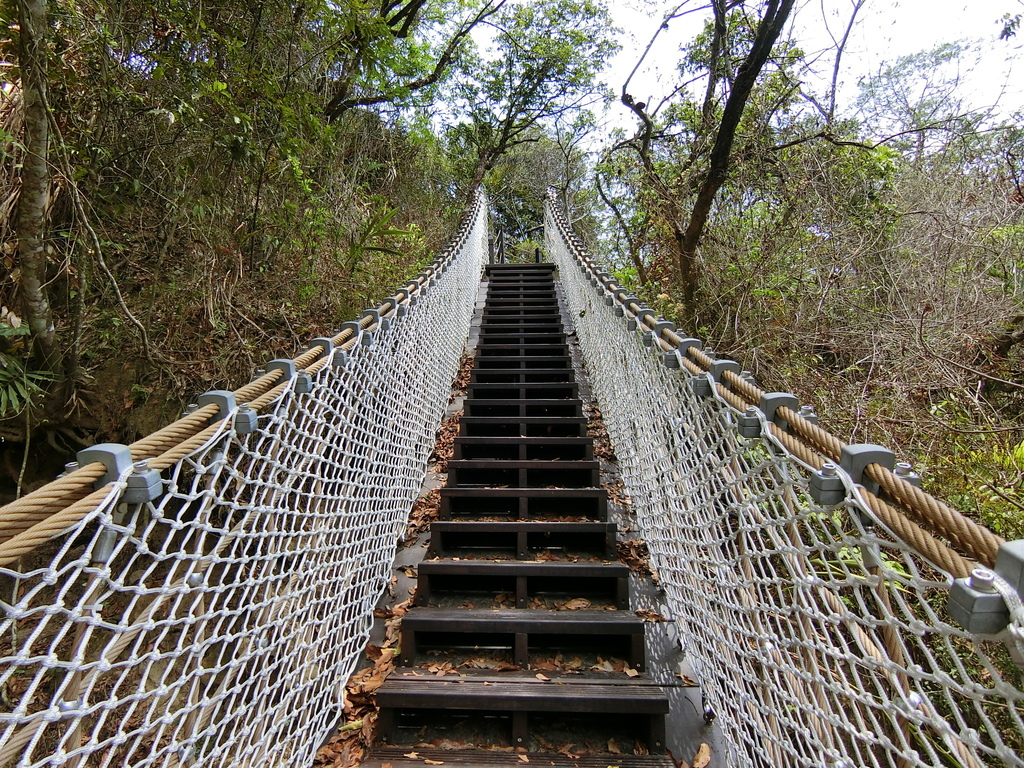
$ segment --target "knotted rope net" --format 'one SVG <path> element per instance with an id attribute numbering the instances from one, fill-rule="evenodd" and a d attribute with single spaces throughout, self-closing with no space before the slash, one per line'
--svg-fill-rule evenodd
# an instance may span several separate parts
<path id="1" fill-rule="evenodd" d="M 34 495 L 0 516 L 0 766 L 307 766 L 342 714 L 344 686 L 367 639 L 375 602 L 388 582 L 396 544 L 420 487 L 466 339 L 487 244 L 487 208 L 481 196 L 449 250 L 405 289 L 348 330 L 296 359 L 306 372 L 270 373 L 234 394 L 252 401 L 225 413 L 208 404 L 160 436 L 133 445 L 132 454 L 153 457 L 149 464 L 130 467 L 97 493 L 79 481 L 103 476 L 102 467 L 83 467 L 53 492 Z M 134 476 L 151 488 L 152 471 L 161 471 L 155 499 L 131 504 Z"/>
<path id="2" fill-rule="evenodd" d="M 732 372 L 714 377 L 704 370 L 716 361 L 699 348 L 679 351 L 680 338 L 600 271 L 575 237 L 556 203 L 547 203 L 546 250 L 557 266 L 594 390 L 619 461 L 623 481 L 687 655 L 728 745 L 720 765 L 782 767 L 1024 766 L 1024 695 L 1021 669 L 1012 661 L 1019 642 L 1010 631 L 993 638 L 971 635 L 950 620 L 945 608 L 953 578 L 966 576 L 976 559 L 990 564 L 1000 541 L 918 490 L 904 491 L 902 480 L 885 471 L 883 490 L 893 489 L 885 501 L 856 485 L 845 471 L 834 471 L 843 484 L 837 503 L 824 506 L 811 499 L 809 477 L 840 443 L 790 410 L 780 410 L 793 429 L 785 432 L 746 408 L 759 389 Z M 738 428 L 754 416 L 760 436 L 742 437 Z"/>

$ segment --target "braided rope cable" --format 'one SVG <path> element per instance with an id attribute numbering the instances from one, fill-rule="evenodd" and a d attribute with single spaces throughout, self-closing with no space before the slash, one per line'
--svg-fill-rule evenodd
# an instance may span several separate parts
<path id="1" fill-rule="evenodd" d="M 683 650 L 723 736 L 723 764 L 754 768 L 914 768 L 1008 766 L 1024 768 L 1024 690 L 1003 636 L 977 635 L 953 622 L 946 608 L 953 580 L 971 572 L 974 544 L 941 535 L 951 522 L 923 525 L 882 487 L 881 497 L 869 493 L 846 472 L 815 475 L 844 443 L 809 422 L 802 432 L 793 410 L 777 410 L 787 428 L 771 423 L 758 407 L 761 391 L 727 372 L 717 382 L 710 368 L 719 361 L 671 332 L 594 264 L 556 207 L 548 205 L 546 245 L 558 271 L 571 316 L 577 317 L 576 335 L 620 469 L 633 527 L 647 543 Z"/>
<path id="2" fill-rule="evenodd" d="M 991 567 L 994 563 L 997 551 L 1006 540 L 880 465 L 870 464 L 865 469 L 865 474 L 886 492 L 888 500 L 934 534 L 951 542 L 976 561 Z M 573 232 L 559 206 L 553 203 L 551 209 L 569 246 L 575 250 L 575 255 L 588 269 L 593 280 L 598 281 L 638 324 L 653 332 L 658 321 L 652 314 L 639 314 L 644 307 L 636 303 L 620 301 L 615 292 L 623 287 L 602 271 Z M 792 431 L 828 460 L 838 462 L 846 443 L 823 428 L 805 419 L 799 413 L 781 406 L 777 413 L 789 424 Z M 719 391 L 724 390 L 726 384 L 742 397 L 742 401 L 730 401 L 740 412 L 750 405 L 758 406 L 765 391 L 728 370 L 722 373 L 723 382 L 716 382 Z M 679 358 L 693 375 L 709 370 L 715 360 L 702 350 L 692 346 Z M 683 337 L 670 329 L 665 329 L 655 339 L 662 351 L 678 350 Z"/>
<path id="3" fill-rule="evenodd" d="M 24 542 L 33 541 L 40 544 L 45 531 L 48 538 L 66 528 L 69 520 L 73 525 L 88 506 L 77 504 L 84 499 L 95 499 L 89 489 L 107 473 L 103 463 L 95 463 L 80 467 L 56 480 L 0 508 L 0 563 L 8 563 L 19 556 L 10 557 L 11 553 L 24 550 Z M 154 459 L 168 453 L 177 446 L 194 445 L 196 436 L 206 433 L 210 419 L 217 415 L 217 406 L 211 404 L 202 407 L 153 433 L 130 444 L 133 461 Z M 454 238 L 445 251 L 414 279 L 408 282 L 402 296 L 396 295 L 386 299 L 376 308 L 382 318 L 395 314 L 400 305 L 408 305 L 410 298 L 419 295 L 431 278 L 441 274 L 455 256 L 470 233 L 473 221 L 484 204 L 482 196 L 478 196 L 475 202 L 463 216 Z M 246 403 L 257 411 L 273 401 L 284 385 L 277 382 L 285 375 L 279 369 L 267 373 L 234 391 L 237 403 Z M 314 372 L 327 362 L 314 363 L 326 350 L 316 345 L 293 358 L 296 370 Z M 351 329 L 345 329 L 331 339 L 336 346 L 349 351 L 357 342 Z M 55 521 L 40 527 L 30 537 L 21 536 L 39 523 L 63 511 L 73 508 L 73 512 L 55 517 Z M 369 314 L 357 321 L 363 330 L 372 331 L 378 327 Z M 7 543 L 17 537 L 19 543 L 8 547 Z"/>

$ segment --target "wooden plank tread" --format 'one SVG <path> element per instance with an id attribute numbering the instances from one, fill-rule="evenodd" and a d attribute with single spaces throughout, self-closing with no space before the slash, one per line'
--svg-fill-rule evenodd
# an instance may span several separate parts
<path id="1" fill-rule="evenodd" d="M 567 678 L 542 680 L 532 677 L 491 681 L 471 678 L 436 677 L 432 675 L 404 676 L 397 669 L 376 692 L 377 707 L 464 709 L 489 709 L 493 711 L 524 711 L 665 714 L 669 711 L 667 695 L 660 686 L 635 678 L 619 684 L 593 681 L 571 680 Z"/>
<path id="2" fill-rule="evenodd" d="M 644 622 L 635 615 L 627 611 L 599 611 L 587 610 L 575 611 L 456 609 L 418 607 L 403 616 L 403 629 L 423 631 L 475 631 L 539 633 L 587 634 L 591 633 L 640 634 L 644 633 Z"/>
<path id="3" fill-rule="evenodd" d="M 424 760 L 440 761 L 449 768 L 521 768 L 526 765 L 514 751 L 484 750 L 447 750 L 430 748 L 394 747 L 374 747 L 368 757 L 362 761 L 361 768 L 382 768 L 385 762 L 397 768 L 425 768 Z M 570 758 L 563 754 L 528 752 L 527 756 L 530 761 L 529 765 L 538 768 L 608 768 L 611 764 L 623 768 L 675 768 L 672 759 L 666 755 L 588 754 Z M 405 756 L 414 750 L 417 758 L 413 759 Z"/>
<path id="4" fill-rule="evenodd" d="M 419 566 L 419 576 L 452 574 L 479 575 L 509 575 L 598 578 L 625 578 L 629 572 L 628 566 L 618 562 L 592 562 L 532 561 L 520 560 L 498 561 L 476 560 L 423 560 Z"/>

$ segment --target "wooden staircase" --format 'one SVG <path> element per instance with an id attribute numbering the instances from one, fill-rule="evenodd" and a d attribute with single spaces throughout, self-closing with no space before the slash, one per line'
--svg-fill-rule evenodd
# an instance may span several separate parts
<path id="1" fill-rule="evenodd" d="M 629 610 L 628 567 L 615 560 L 615 525 L 607 521 L 607 494 L 601 486 L 556 297 L 552 264 L 491 265 L 475 365 L 449 471 L 448 487 L 441 489 L 440 520 L 431 526 L 431 558 L 419 564 L 416 606 L 403 617 L 400 663 L 377 693 L 379 745 L 372 752 L 373 761 L 422 764 L 423 759 L 454 765 L 521 764 L 540 754 L 545 765 L 672 765 L 664 753 L 667 696 L 645 673 L 644 623 Z M 446 735 L 470 733 L 475 750 L 426 750 L 429 734 Z M 607 756 L 577 755 L 584 742 L 611 749 Z"/>

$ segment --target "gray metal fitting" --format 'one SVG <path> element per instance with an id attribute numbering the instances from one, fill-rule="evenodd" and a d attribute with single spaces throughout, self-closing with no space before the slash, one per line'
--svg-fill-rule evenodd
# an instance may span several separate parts
<path id="1" fill-rule="evenodd" d="M 669 369 L 679 369 L 682 367 L 678 351 L 673 349 L 663 353 L 662 360 L 664 366 Z"/>
<path id="2" fill-rule="evenodd" d="M 655 321 L 654 334 L 659 336 L 663 336 L 665 331 L 675 331 L 676 327 L 674 323 L 665 320 Z"/>
<path id="3" fill-rule="evenodd" d="M 316 356 L 315 360 L 319 360 L 325 357 L 331 356 L 334 346 L 333 340 L 331 338 L 323 337 L 319 337 L 312 340 L 309 350 L 320 346 L 321 352 Z"/>
<path id="4" fill-rule="evenodd" d="M 257 430 L 258 426 L 258 415 L 256 411 L 250 407 L 248 403 L 241 403 L 236 412 L 233 427 L 237 434 L 248 434 Z"/>
<path id="5" fill-rule="evenodd" d="M 360 320 L 366 317 L 372 318 L 372 322 L 376 324 L 378 332 L 386 332 L 390 327 L 390 319 L 386 318 L 382 318 L 378 309 L 373 308 L 365 310 L 360 314 Z"/>
<path id="6" fill-rule="evenodd" d="M 190 415 L 196 411 L 199 407 L 198 403 L 190 403 L 186 405 L 186 406 L 182 414 L 183 417 Z"/>
<path id="7" fill-rule="evenodd" d="M 986 635 L 996 635 L 1005 630 L 1011 619 L 1004 598 L 994 590 L 994 574 L 987 569 L 979 568 L 972 571 L 969 577 L 954 580 L 949 593 L 946 607 L 951 618 L 967 631 L 973 634 Z"/>
<path id="8" fill-rule="evenodd" d="M 861 485 L 872 494 L 878 495 L 879 491 L 878 484 L 864 477 L 864 470 L 870 464 L 878 464 L 891 471 L 895 464 L 895 456 L 893 452 L 885 447 L 873 444 L 856 444 L 843 447 L 840 457 L 840 467 L 850 475 L 854 482 Z"/>
<path id="9" fill-rule="evenodd" d="M 837 470 L 837 466 L 831 462 L 825 462 L 821 469 L 812 473 L 809 482 L 809 494 L 814 501 L 823 506 L 831 506 L 842 503 L 846 497 L 846 490 L 842 479 Z"/>
<path id="10" fill-rule="evenodd" d="M 117 481 L 121 475 L 131 467 L 133 463 L 129 447 L 123 444 L 109 443 L 103 443 L 81 450 L 76 455 L 77 462 L 81 467 L 96 462 L 103 463 L 106 468 L 106 474 L 94 482 L 94 489 L 99 489 L 110 483 Z"/>
<path id="11" fill-rule="evenodd" d="M 813 406 L 811 405 L 802 405 L 799 410 L 799 414 L 804 420 L 816 425 L 818 424 L 818 416 Z"/>
<path id="12" fill-rule="evenodd" d="M 140 461 L 133 464 L 133 473 L 126 478 L 127 486 L 121 498 L 122 502 L 129 504 L 142 504 L 156 499 L 163 493 L 163 483 L 159 471 L 149 467 L 148 461 Z"/>
<path id="13" fill-rule="evenodd" d="M 681 356 L 685 358 L 689 356 L 689 350 L 692 348 L 700 349 L 703 344 L 702 340 L 694 338 L 686 338 L 681 339 L 677 347 Z"/>
<path id="14" fill-rule="evenodd" d="M 610 281 L 612 277 L 610 273 L 602 270 L 597 272 L 596 276 L 601 283 L 604 284 Z"/>
<path id="15" fill-rule="evenodd" d="M 618 318 L 624 317 L 625 311 L 623 305 L 616 305 L 614 308 L 614 315 Z"/>
<path id="16" fill-rule="evenodd" d="M 616 300 L 621 303 L 625 303 L 626 299 L 630 296 L 629 291 L 622 287 L 616 289 L 612 292 Z"/>
<path id="17" fill-rule="evenodd" d="M 310 394 L 313 390 L 313 383 L 311 375 L 303 369 L 295 374 L 294 391 L 297 394 Z"/>
<path id="18" fill-rule="evenodd" d="M 642 337 L 642 342 L 643 346 L 648 347 L 654 347 L 654 333 L 648 330 L 643 332 Z"/>
<path id="19" fill-rule="evenodd" d="M 995 572 L 1003 579 L 1020 595 L 1024 596 L 1024 540 L 1016 540 L 1003 543 L 998 550 L 994 568 Z"/>
<path id="20" fill-rule="evenodd" d="M 333 369 L 340 369 L 346 367 L 348 362 L 348 354 L 345 349 L 338 348 L 333 351 L 331 364 Z"/>
<path id="21" fill-rule="evenodd" d="M 233 392 L 225 390 L 212 390 L 206 392 L 199 396 L 197 402 L 200 407 L 210 404 L 216 404 L 218 408 L 218 413 L 210 419 L 211 423 L 228 417 L 231 412 L 235 410 L 236 406 L 236 400 Z"/>
<path id="22" fill-rule="evenodd" d="M 710 367 L 709 371 L 712 375 L 716 382 L 721 382 L 723 374 L 728 370 L 739 375 L 740 369 L 739 365 L 736 361 L 724 360 L 715 360 Z"/>
<path id="23" fill-rule="evenodd" d="M 611 307 L 615 305 L 615 301 L 613 296 L 609 295 L 605 295 L 604 302 L 605 306 Z"/>
<path id="24" fill-rule="evenodd" d="M 758 416 L 758 409 L 753 406 L 748 406 L 744 414 L 737 416 L 737 428 L 739 435 L 750 440 L 761 437 L 761 422 Z"/>
<path id="25" fill-rule="evenodd" d="M 409 306 L 405 304 L 398 304 L 395 309 L 395 317 L 399 319 L 404 317 L 408 315 L 409 310 Z"/>
<path id="26" fill-rule="evenodd" d="M 255 381 L 263 377 L 267 372 L 265 368 L 257 368 L 254 372 L 253 377 L 250 381 Z"/>
<path id="27" fill-rule="evenodd" d="M 58 475 L 58 479 L 64 477 L 72 473 L 78 469 L 80 465 L 77 461 L 73 461 L 65 463 L 64 467 L 64 471 Z"/>
<path id="28" fill-rule="evenodd" d="M 760 399 L 759 408 L 765 416 L 767 421 L 771 422 L 784 429 L 788 429 L 788 424 L 784 419 L 777 415 L 777 410 L 782 407 L 786 407 L 794 411 L 798 409 L 798 399 L 793 395 L 789 393 L 779 392 L 772 392 L 770 393 L 764 393 Z"/>
<path id="29" fill-rule="evenodd" d="M 265 365 L 268 373 L 278 370 L 282 371 L 284 375 L 278 379 L 278 383 L 289 380 L 294 377 L 296 370 L 294 361 L 290 359 L 275 359 L 270 361 Z"/>
<path id="30" fill-rule="evenodd" d="M 907 462 L 897 462 L 893 471 L 896 476 L 908 483 L 918 488 L 922 487 L 922 479 L 920 474 L 915 472 L 911 463 Z"/>
<path id="31" fill-rule="evenodd" d="M 714 385 L 707 375 L 703 374 L 699 374 L 690 378 L 690 385 L 695 395 L 703 399 L 711 396 L 714 390 Z"/>
<path id="32" fill-rule="evenodd" d="M 740 378 L 747 383 L 753 386 L 756 386 L 756 380 L 752 372 L 748 370 L 740 371 Z"/>

